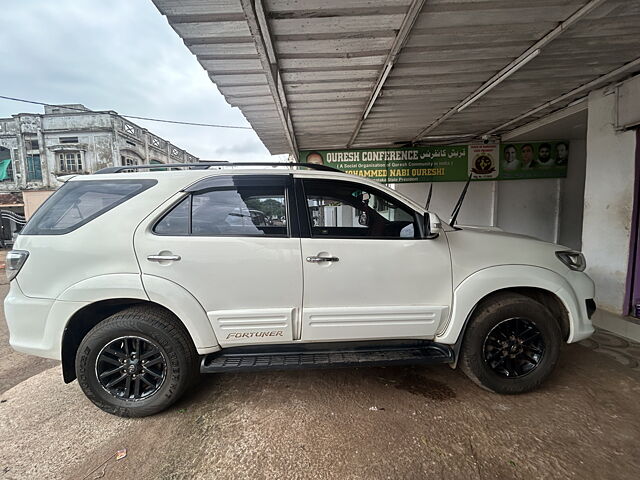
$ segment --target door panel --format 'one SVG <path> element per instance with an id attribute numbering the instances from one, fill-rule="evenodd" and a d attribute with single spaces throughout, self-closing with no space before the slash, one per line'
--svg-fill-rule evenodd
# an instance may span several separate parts
<path id="1" fill-rule="evenodd" d="M 302 274 L 299 239 L 281 238 L 255 238 L 183 237 L 157 236 L 146 229 L 139 229 L 136 235 L 136 250 L 144 277 L 150 275 L 166 278 L 188 290 L 200 303 L 206 311 L 220 344 L 236 344 L 275 343 L 292 339 L 292 322 L 300 312 L 302 296 Z M 160 253 L 179 255 L 182 259 L 165 263 L 148 261 L 146 257 Z M 258 332 L 276 332 L 269 336 L 259 336 Z"/>
<path id="2" fill-rule="evenodd" d="M 449 250 L 444 235 L 432 240 L 421 239 L 393 240 L 367 239 L 328 239 L 310 238 L 301 240 L 303 258 L 314 256 L 330 256 L 339 258 L 336 262 L 304 263 L 304 303 L 302 325 L 302 340 L 357 340 L 391 338 L 427 338 L 434 337 L 440 323 L 447 318 L 452 294 Z"/>
<path id="3" fill-rule="evenodd" d="M 372 307 L 345 307 L 305 308 L 303 316 L 303 329 L 306 340 L 318 341 L 323 340 L 347 340 L 361 337 L 365 331 L 368 339 L 381 338 L 414 337 L 428 337 L 433 335 L 434 330 L 447 311 L 447 307 L 421 306 L 376 306 Z"/>
<path id="4" fill-rule="evenodd" d="M 452 288 L 450 255 L 446 237 L 442 235 L 434 239 L 421 238 L 420 217 L 390 191 L 352 181 L 303 179 L 303 208 L 306 217 L 301 220 L 301 225 L 309 225 L 301 242 L 304 279 L 302 330 L 302 340 L 356 340 L 396 338 L 434 338 L 441 322 L 446 320 L 451 302 Z"/>
<path id="5" fill-rule="evenodd" d="M 287 342 L 294 339 L 294 322 L 301 314 L 302 292 L 302 270 L 299 239 L 288 237 L 289 209 L 279 208 L 287 202 L 283 182 L 275 186 L 262 183 L 256 186 L 245 175 L 241 186 L 236 182 L 218 189 L 210 186 L 202 194 L 195 190 L 190 198 L 180 194 L 157 211 L 170 210 L 165 216 L 156 215 L 138 228 L 135 235 L 135 249 L 143 275 L 143 284 L 150 275 L 165 278 L 181 286 L 191 293 L 204 308 L 220 345 L 232 345 Z"/>

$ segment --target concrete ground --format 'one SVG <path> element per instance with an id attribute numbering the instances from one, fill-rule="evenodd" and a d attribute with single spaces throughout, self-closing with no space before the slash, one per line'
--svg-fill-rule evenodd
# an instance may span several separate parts
<path id="1" fill-rule="evenodd" d="M 615 357 L 621 343 L 602 333 L 593 344 L 566 346 L 557 371 L 541 390 L 521 396 L 500 396 L 478 389 L 459 372 L 446 367 L 372 368 L 204 376 L 200 385 L 169 411 L 146 419 L 123 419 L 103 413 L 86 400 L 76 382 L 64 385 L 58 365 L 9 351 L 6 327 L 0 319 L 0 479 L 124 479 L 307 479 L 410 479 L 567 478 L 640 479 L 640 374 L 633 364 Z M 640 357 L 638 345 L 627 345 L 626 357 Z M 126 448 L 126 457 L 116 461 L 116 452 Z M 0 285 L 0 297 L 5 297 L 7 285 Z"/>

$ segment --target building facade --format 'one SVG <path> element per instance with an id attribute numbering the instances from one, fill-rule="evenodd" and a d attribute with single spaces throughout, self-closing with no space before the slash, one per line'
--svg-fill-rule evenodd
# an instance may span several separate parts
<path id="1" fill-rule="evenodd" d="M 2 241 L 10 241 L 14 232 L 20 229 L 21 216 L 28 218 L 43 201 L 61 184 L 57 178 L 64 175 L 77 174 L 90 174 L 100 169 L 111 166 L 195 162 L 198 158 L 119 115 L 113 111 L 92 111 L 80 104 L 73 105 L 46 106 L 43 114 L 21 113 L 0 120 L 0 216 L 2 220 Z"/>

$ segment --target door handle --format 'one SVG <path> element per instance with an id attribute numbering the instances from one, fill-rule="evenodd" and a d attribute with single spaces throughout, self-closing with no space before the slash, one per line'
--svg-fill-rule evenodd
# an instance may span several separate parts
<path id="1" fill-rule="evenodd" d="M 160 262 L 165 261 L 177 261 L 181 260 L 181 256 L 179 255 L 149 255 L 147 258 L 148 261 Z"/>
<path id="2" fill-rule="evenodd" d="M 338 259 L 340 258 L 331 256 L 331 257 L 310 256 L 306 258 L 306 261 L 311 263 L 330 262 L 336 262 L 340 260 Z"/>

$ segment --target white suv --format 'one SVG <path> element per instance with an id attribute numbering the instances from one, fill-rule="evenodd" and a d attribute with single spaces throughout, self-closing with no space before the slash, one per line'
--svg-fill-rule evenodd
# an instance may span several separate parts
<path id="1" fill-rule="evenodd" d="M 554 369 L 562 342 L 579 342 L 594 332 L 589 318 L 595 309 L 593 281 L 583 272 L 585 264 L 581 253 L 530 238 L 475 228 L 452 227 L 418 205 L 379 183 L 314 165 L 257 168 L 206 162 L 188 170 L 127 172 L 117 166 L 95 175 L 71 177 L 29 220 L 6 259 L 11 288 L 4 304 L 12 347 L 18 351 L 61 360 L 66 383 L 77 378 L 86 395 L 102 410 L 122 416 L 146 416 L 164 409 L 178 399 L 200 372 L 414 363 L 459 365 L 474 382 L 491 391 L 507 394 L 525 392 L 538 386 Z"/>

